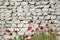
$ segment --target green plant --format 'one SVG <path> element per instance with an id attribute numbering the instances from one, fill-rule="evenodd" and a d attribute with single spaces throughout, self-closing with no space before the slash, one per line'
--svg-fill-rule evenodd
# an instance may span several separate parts
<path id="1" fill-rule="evenodd" d="M 24 40 L 22 35 L 21 35 L 17 37 L 19 38 L 17 39 L 15 36 L 13 40 L 20 40 Z"/>
<path id="2" fill-rule="evenodd" d="M 35 33 L 34 36 L 30 39 L 33 40 L 58 40 L 58 38 L 55 31 L 53 34 L 52 32 L 48 32 L 49 34 L 50 35 L 46 35 L 44 31 L 42 32 L 37 33 L 39 34 Z"/>

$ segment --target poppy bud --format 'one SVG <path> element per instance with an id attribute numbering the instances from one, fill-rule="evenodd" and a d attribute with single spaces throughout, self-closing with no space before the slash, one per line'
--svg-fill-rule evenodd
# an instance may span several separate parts
<path id="1" fill-rule="evenodd" d="M 32 23 L 33 21 L 34 20 L 30 19 L 29 23 Z"/>
<path id="2" fill-rule="evenodd" d="M 34 30 L 31 30 L 31 32 L 34 32 Z"/>
<path id="3" fill-rule="evenodd" d="M 8 29 L 6 29 L 6 32 L 12 32 Z"/>
<path id="4" fill-rule="evenodd" d="M 40 22 L 36 23 L 39 25 L 42 23 Z"/>
<path id="5" fill-rule="evenodd" d="M 45 28 L 42 26 L 40 26 L 40 30 L 43 30 Z"/>
<path id="6" fill-rule="evenodd" d="M 11 36 L 12 36 L 12 33 L 8 34 Z"/>
<path id="7" fill-rule="evenodd" d="M 53 32 L 53 28 L 49 28 L 49 32 Z"/>
<path id="8" fill-rule="evenodd" d="M 57 34 L 57 36 L 60 36 L 60 34 Z"/>
<path id="9" fill-rule="evenodd" d="M 38 28 L 34 29 L 37 30 L 38 30 Z"/>
<path id="10" fill-rule="evenodd" d="M 48 24 L 45 25 L 48 26 Z"/>
<path id="11" fill-rule="evenodd" d="M 18 30 L 14 30 L 15 33 L 18 33 Z"/>
<path id="12" fill-rule="evenodd" d="M 32 29 L 32 26 L 29 26 L 27 30 L 28 30 L 28 31 Z"/>
<path id="13" fill-rule="evenodd" d="M 25 38 L 28 38 L 28 35 L 26 35 Z"/>

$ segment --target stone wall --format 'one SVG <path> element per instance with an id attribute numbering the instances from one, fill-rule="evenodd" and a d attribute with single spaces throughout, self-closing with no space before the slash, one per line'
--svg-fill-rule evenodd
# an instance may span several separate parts
<path id="1" fill-rule="evenodd" d="M 7 40 L 9 39 L 7 38 L 11 38 L 11 36 L 9 36 L 9 34 L 4 30 L 9 29 L 10 29 L 13 34 L 12 39 L 14 36 L 15 35 L 16 35 L 14 31 L 14 30 L 18 30 L 18 32 L 19 30 L 18 35 L 23 35 L 24 33 L 24 31 L 25 33 L 27 28 L 30 24 L 32 27 L 37 27 L 37 22 L 42 21 L 42 22 L 46 21 L 50 21 L 48 22 L 53 21 L 54 21 L 54 23 L 57 27 L 58 29 L 60 26 L 60 1 L 58 0 L 0 0 L 0 40 L 4 40 L 5 37 L 6 39 Z M 30 23 L 31 22 L 33 23 Z"/>

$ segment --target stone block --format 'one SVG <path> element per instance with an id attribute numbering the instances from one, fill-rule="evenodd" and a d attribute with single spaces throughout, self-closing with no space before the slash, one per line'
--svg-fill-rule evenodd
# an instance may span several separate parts
<path id="1" fill-rule="evenodd" d="M 5 9 L 7 7 L 5 6 L 0 6 L 0 9 Z"/>
<path id="2" fill-rule="evenodd" d="M 43 12 L 43 15 L 48 15 L 48 12 Z"/>
<path id="3" fill-rule="evenodd" d="M 34 2 L 30 2 L 28 3 L 34 5 L 36 3 Z"/>
<path id="4" fill-rule="evenodd" d="M 51 19 L 56 19 L 56 16 L 53 16 L 52 14 Z"/>
<path id="5" fill-rule="evenodd" d="M 5 14 L 5 17 L 10 17 L 11 15 L 12 14 L 9 13 Z"/>
<path id="6" fill-rule="evenodd" d="M 60 18 L 60 16 L 57 16 L 58 21 Z"/>
<path id="7" fill-rule="evenodd" d="M 56 10 L 52 8 L 51 8 L 48 10 L 54 12 Z"/>
<path id="8" fill-rule="evenodd" d="M 32 12 L 32 16 L 33 14 L 34 16 L 38 14 L 36 12 Z"/>
<path id="9" fill-rule="evenodd" d="M 55 1 L 57 0 L 49 0 L 50 2 L 50 4 L 55 4 Z"/>
<path id="10" fill-rule="evenodd" d="M 25 14 L 27 15 L 25 16 L 30 16 L 32 14 L 29 12 Z"/>
<path id="11" fill-rule="evenodd" d="M 38 12 L 40 13 L 37 13 L 37 15 L 42 15 L 42 12 Z"/>
<path id="12" fill-rule="evenodd" d="M 49 8 L 51 6 L 49 5 L 45 5 L 44 8 Z"/>
<path id="13" fill-rule="evenodd" d="M 20 1 L 24 1 L 22 0 L 16 0 L 20 2 Z"/>
<path id="14" fill-rule="evenodd" d="M 9 0 L 12 2 L 17 2 L 18 1 L 19 2 L 23 0 Z"/>
<path id="15" fill-rule="evenodd" d="M 21 5 L 27 5 L 29 3 L 27 2 L 21 2 Z"/>
<path id="16" fill-rule="evenodd" d="M 42 11 L 44 12 L 48 12 L 48 8 L 43 8 Z"/>
<path id="17" fill-rule="evenodd" d="M 18 6 L 17 11 L 22 13 L 23 11 L 23 10 L 20 6 L 19 8 Z"/>
<path id="18" fill-rule="evenodd" d="M 15 6 L 15 2 L 10 2 L 10 6 Z"/>
<path id="19" fill-rule="evenodd" d="M 0 6 L 1 6 L 5 3 L 3 1 L 0 1 Z"/>
<path id="20" fill-rule="evenodd" d="M 4 4 L 5 6 L 10 4 L 8 3 L 10 2 L 5 2 Z"/>
<path id="21" fill-rule="evenodd" d="M 40 2 L 36 2 L 36 5 L 40 5 Z"/>
<path id="22" fill-rule="evenodd" d="M 55 12 L 55 15 L 60 15 L 60 12 Z"/>
<path id="23" fill-rule="evenodd" d="M 10 23 L 9 24 L 13 23 L 13 21 L 6 21 L 6 23 Z"/>
<path id="24" fill-rule="evenodd" d="M 21 4 L 20 2 L 15 2 L 16 7 L 17 6 Z"/>
<path id="25" fill-rule="evenodd" d="M 51 17 L 51 15 L 49 15 L 44 18 L 46 19 L 50 19 Z"/>
<path id="26" fill-rule="evenodd" d="M 58 23 L 60 22 L 56 19 L 55 21 L 54 19 L 54 23 Z"/>
<path id="27" fill-rule="evenodd" d="M 20 15 L 19 20 L 24 20 L 26 18 L 22 16 L 21 17 Z"/>
<path id="28" fill-rule="evenodd" d="M 40 3 L 45 5 L 50 2 L 48 1 L 43 1 Z"/>

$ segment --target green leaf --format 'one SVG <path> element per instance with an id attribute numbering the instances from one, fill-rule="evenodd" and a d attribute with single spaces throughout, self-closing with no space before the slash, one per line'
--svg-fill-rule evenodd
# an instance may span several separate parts
<path id="1" fill-rule="evenodd" d="M 16 40 L 16 37 L 14 37 L 14 40 Z"/>
<path id="2" fill-rule="evenodd" d="M 19 40 L 23 40 L 23 36 L 21 34 L 19 37 Z"/>

